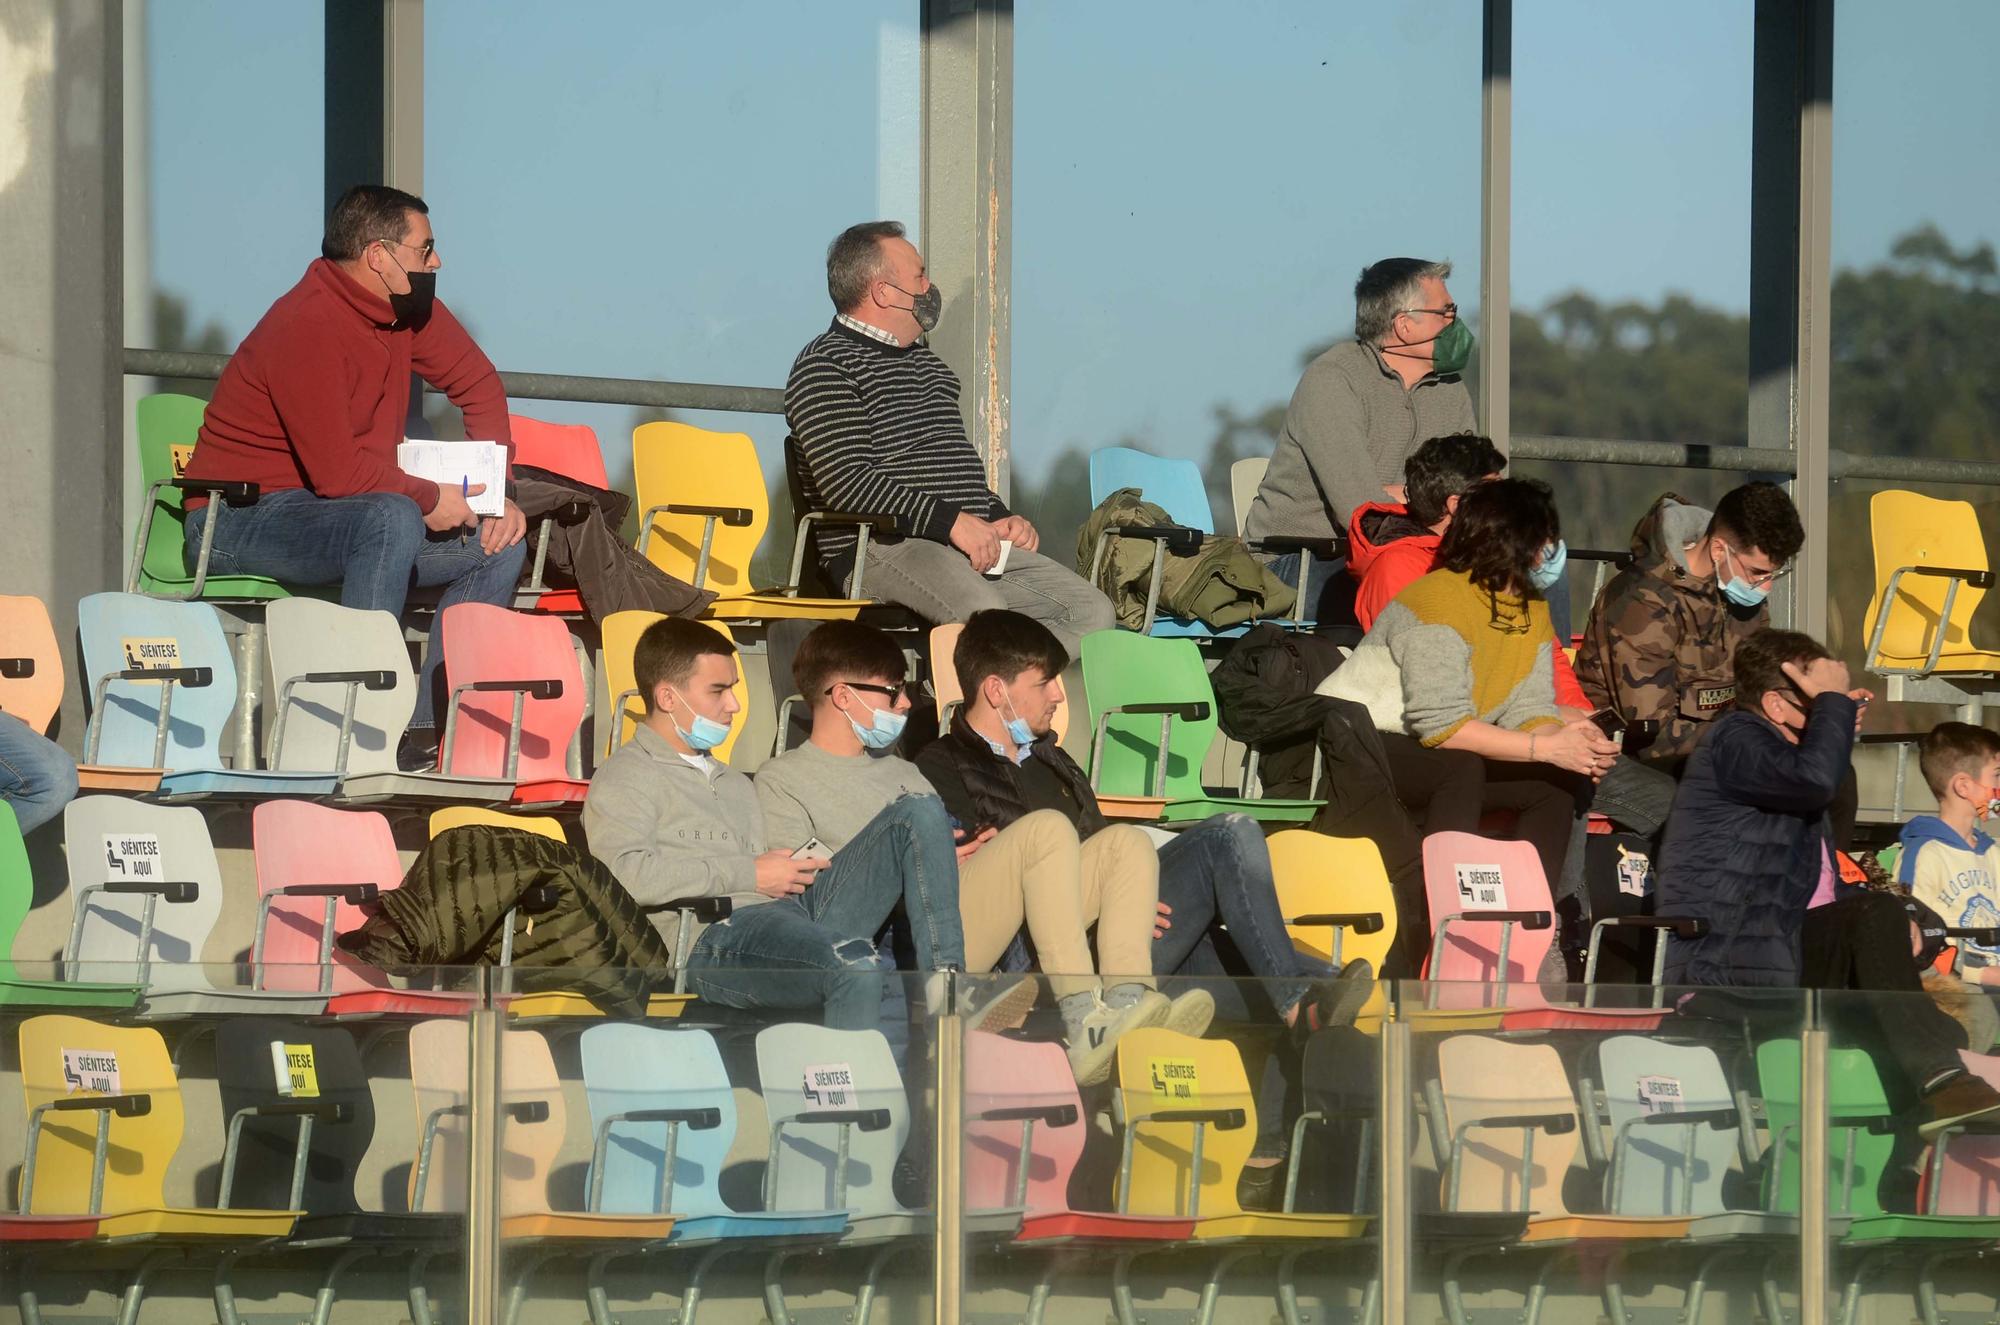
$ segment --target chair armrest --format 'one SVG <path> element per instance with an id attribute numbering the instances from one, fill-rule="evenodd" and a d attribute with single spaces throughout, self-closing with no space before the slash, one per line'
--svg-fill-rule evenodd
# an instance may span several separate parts
<path id="1" fill-rule="evenodd" d="M 181 478 L 166 481 L 169 485 L 184 493 L 204 494 L 213 497 L 219 497 L 229 504 L 236 505 L 254 503 L 260 497 L 260 485 L 254 482 L 213 479 L 194 479 Z"/>
<path id="2" fill-rule="evenodd" d="M 1198 555 L 1203 534 L 1200 530 L 1181 525 L 1124 525 L 1107 528 L 1106 534 L 1115 538 L 1165 542 L 1169 553 L 1182 557 Z"/>
<path id="3" fill-rule="evenodd" d="M 1146 716 L 1169 715 L 1184 721 L 1199 721 L 1209 717 L 1210 705 L 1203 701 L 1187 701 L 1131 704 L 1107 708 L 1099 711 L 1099 717 L 1113 715 L 1129 715 Z"/>
<path id="4" fill-rule="evenodd" d="M 1551 913 L 1547 911 L 1509 910 L 1494 911 L 1469 911 L 1457 913 L 1449 919 L 1467 922 L 1488 922 L 1517 923 L 1527 930 L 1540 930 L 1549 928 L 1552 923 Z"/>
<path id="5" fill-rule="evenodd" d="M 1575 561 L 1584 561 L 1607 562 L 1620 569 L 1631 565 L 1635 556 L 1628 550 L 1616 550 L 1581 548 L 1567 548 L 1567 559 Z"/>
<path id="6" fill-rule="evenodd" d="M 1198 1123 L 1212 1125 L 1223 1131 L 1240 1129 L 1246 1125 L 1246 1111 L 1241 1108 L 1226 1108 L 1204 1109 L 1183 1109 L 1157 1110 L 1144 1115 L 1135 1121 L 1139 1123 Z"/>
<path id="7" fill-rule="evenodd" d="M 148 1115 L 151 1110 L 151 1096 L 145 1093 L 64 1097 L 50 1101 L 46 1107 L 60 1112 L 77 1111 L 108 1111 L 120 1117 L 135 1117 Z"/>
<path id="8" fill-rule="evenodd" d="M 862 1109 L 815 1111 L 798 1115 L 788 1121 L 798 1124 L 852 1124 L 867 1133 L 886 1129 L 890 1125 L 891 1117 L 887 1108 Z"/>
<path id="9" fill-rule="evenodd" d="M 1995 578 L 1993 571 L 1964 568 L 1951 568 L 1927 565 L 1915 565 L 1901 568 L 1904 573 L 1959 580 L 1974 588 L 1989 589 L 1994 586 Z"/>
<path id="10" fill-rule="evenodd" d="M 661 1108 L 628 1111 L 611 1117 L 605 1122 L 674 1123 L 685 1125 L 695 1130 L 707 1130 L 719 1127 L 721 1119 L 719 1108 L 711 1107 Z"/>
<path id="11" fill-rule="evenodd" d="M 1384 928 L 1384 918 L 1380 912 L 1365 913 L 1316 913 L 1287 918 L 1286 924 L 1294 926 L 1335 926 L 1349 928 L 1360 934 L 1375 934 Z"/>
<path id="12" fill-rule="evenodd" d="M 1891 745 L 1914 744 L 1921 740 L 1925 733 L 1917 732 L 1871 732 L 1858 734 L 1855 738 L 1856 744 L 1867 745 Z"/>
<path id="13" fill-rule="evenodd" d="M 34 675 L 36 666 L 35 659 L 22 657 L 0 658 L 0 678 L 11 679 L 25 679 Z"/>
<path id="14" fill-rule="evenodd" d="M 290 678 L 294 683 L 359 684 L 363 689 L 374 692 L 393 690 L 395 677 L 392 672 L 385 670 L 362 670 L 358 671 L 324 672 L 311 672 Z"/>
<path id="15" fill-rule="evenodd" d="M 669 503 L 651 508 L 652 511 L 662 511 L 671 514 L 713 518 L 730 527 L 743 527 L 751 524 L 752 514 L 747 508 L 675 503 Z"/>
<path id="16" fill-rule="evenodd" d="M 879 532 L 899 533 L 901 526 L 900 517 L 892 514 L 871 514 L 854 512 L 810 511 L 800 517 L 801 523 L 811 521 L 829 525 L 850 526 L 865 525 Z"/>
<path id="17" fill-rule="evenodd" d="M 1643 916 L 1628 916 L 1608 917 L 1595 921 L 1593 927 L 1608 927 L 1661 930 L 1671 930 L 1677 937 L 1689 940 L 1705 936 L 1709 931 L 1708 920 L 1693 917 Z"/>
<path id="18" fill-rule="evenodd" d="M 1464 1122 L 1456 1129 L 1460 1137 L 1470 1130 L 1489 1129 L 1527 1129 L 1543 1131 L 1553 1135 L 1564 1135 L 1576 1129 L 1576 1117 L 1569 1113 L 1502 1115 Z"/>
<path id="19" fill-rule="evenodd" d="M 1244 540 L 1246 547 L 1259 552 L 1278 552 L 1305 551 L 1327 561 L 1344 556 L 1347 550 L 1347 540 L 1343 537 L 1330 537 L 1291 535 L 1271 535 L 1259 539 Z"/>
<path id="20" fill-rule="evenodd" d="M 94 886 L 96 890 L 114 894 L 129 895 L 156 895 L 169 904 L 181 904 L 194 902 L 199 894 L 199 884 L 192 881 L 169 882 L 121 881 L 112 881 Z"/>
<path id="21" fill-rule="evenodd" d="M 106 680 L 133 681 L 172 681 L 179 685 L 194 688 L 206 687 L 212 684 L 212 668 L 204 667 L 152 669 L 136 668 L 119 670 L 100 678 L 100 685 Z"/>
<path id="22" fill-rule="evenodd" d="M 1734 1108 L 1716 1108 L 1707 1110 L 1675 1111 L 1637 1115 L 1627 1121 L 1627 1126 L 1704 1125 L 1716 1130 L 1723 1130 L 1740 1124 L 1740 1117 Z"/>
<path id="23" fill-rule="evenodd" d="M 289 885 L 269 890 L 269 894 L 296 897 L 330 897 L 342 899 L 354 905 L 360 905 L 376 900 L 380 892 L 380 886 L 374 883 L 358 883 L 354 884 L 309 884 Z"/>
<path id="24" fill-rule="evenodd" d="M 508 1120 L 523 1123 L 539 1123 L 547 1121 L 550 1115 L 549 1105 L 546 1100 L 511 1101 L 503 1105 L 503 1112 Z"/>
<path id="25" fill-rule="evenodd" d="M 534 914 L 540 914 L 554 909 L 560 903 L 562 892 L 555 884 L 533 884 L 523 890 L 517 900 L 514 908 Z"/>
<path id="26" fill-rule="evenodd" d="M 1951 938 L 1964 939 L 1979 945 L 1988 947 L 2000 946 L 2000 927 L 1972 927 L 1968 928 L 1948 927 L 1943 930 L 1944 937 Z"/>
<path id="27" fill-rule="evenodd" d="M 552 700 L 562 696 L 564 688 L 563 680 L 552 678 L 530 680 L 490 680 L 465 683 L 454 688 L 454 696 L 468 691 L 481 693 L 504 692 L 519 692 L 541 700 Z"/>
<path id="28" fill-rule="evenodd" d="M 1064 1103 L 1051 1105 L 1004 1107 L 972 1114 L 972 1121 L 990 1122 L 1033 1121 L 1047 1126 L 1064 1127 L 1074 1125 L 1079 1119 L 1076 1105 Z"/>
<path id="29" fill-rule="evenodd" d="M 728 918 L 733 913 L 733 900 L 727 897 L 694 897 L 678 899 L 642 906 L 642 913 L 649 914 L 670 911 L 691 913 L 699 922 L 713 924 Z"/>
<path id="30" fill-rule="evenodd" d="M 318 1121 L 330 1123 L 344 1123 L 351 1120 L 352 1110 L 346 1102 L 315 1099 L 299 1099 L 274 1101 L 236 1111 L 238 1116 L 276 1117 L 281 1116 L 312 1116 Z"/>

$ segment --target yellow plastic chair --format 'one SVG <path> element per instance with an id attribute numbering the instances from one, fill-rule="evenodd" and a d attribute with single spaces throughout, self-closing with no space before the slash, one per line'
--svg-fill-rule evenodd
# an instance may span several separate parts
<path id="1" fill-rule="evenodd" d="M 23 1214 L 98 1214 L 95 1239 L 194 1241 L 280 1238 L 289 1235 L 301 1212 L 288 1210 L 187 1208 L 166 1205 L 163 1184 L 184 1132 L 184 1108 L 179 1083 L 160 1032 L 149 1028 L 115 1027 L 76 1017 L 55 1015 L 32 1018 L 20 1026 L 21 1072 L 28 1124 L 21 1183 Z M 142 1292 L 143 1273 L 127 1292 Z M 81 1088 L 66 1076 L 66 1067 L 83 1081 Z M 93 1201 L 93 1186 L 102 1183 L 101 1195 Z"/>
<path id="2" fill-rule="evenodd" d="M 559 820 L 551 816 L 532 816 L 511 814 L 479 807 L 456 805 L 439 808 L 431 814 L 428 824 L 429 836 L 433 839 L 449 829 L 467 826 L 487 826 L 520 829 L 566 843 L 567 837 Z"/>
<path id="3" fill-rule="evenodd" d="M 614 719 L 608 726 L 603 757 L 608 757 L 635 736 L 638 722 L 645 716 L 645 706 L 635 681 L 634 658 L 637 640 L 647 627 L 665 618 L 663 613 L 628 609 L 605 617 L 601 623 L 603 661 Z M 736 684 L 731 689 L 742 709 L 727 738 L 710 752 L 715 758 L 726 764 L 747 720 L 750 700 L 748 685 L 739 663 Z M 736 638 L 726 623 L 719 621 L 704 622 L 734 644 Z"/>
<path id="4" fill-rule="evenodd" d="M 1286 829 L 1267 838 L 1279 905 L 1295 948 L 1309 958 L 1338 965 L 1358 959 L 1368 961 L 1379 978 L 1398 935 L 1398 920 L 1394 896 L 1377 846 L 1366 838 L 1338 838 L 1305 829 Z M 1379 984 L 1356 1017 L 1355 1025 L 1371 1033 L 1378 1029 L 1386 1003 L 1386 985 Z"/>
<path id="5" fill-rule="evenodd" d="M 770 493 L 751 438 L 742 433 L 719 433 L 676 422 L 653 422 L 635 428 L 632 441 L 635 490 L 641 511 L 638 549 L 657 567 L 676 578 L 718 594 L 708 613 L 718 619 L 766 620 L 775 618 L 854 619 L 865 600 L 800 598 L 796 584 L 759 588 L 751 582 L 751 563 L 769 525 Z"/>
<path id="6" fill-rule="evenodd" d="M 1975 511 L 1969 502 L 1937 499 L 1906 491 L 1892 490 L 1875 493 L 1870 504 L 1876 588 L 1864 624 L 1869 639 L 1866 670 L 1888 677 L 1979 676 L 1989 679 L 2000 670 L 2000 652 L 1973 645 L 1970 627 L 1975 612 L 1994 580 Z"/>

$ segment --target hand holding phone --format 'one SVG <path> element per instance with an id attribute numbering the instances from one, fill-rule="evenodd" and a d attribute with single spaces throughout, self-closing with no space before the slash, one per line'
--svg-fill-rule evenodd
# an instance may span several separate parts
<path id="1" fill-rule="evenodd" d="M 791 853 L 789 859 L 794 860 L 831 860 L 834 852 L 816 837 L 813 836 Z"/>
<path id="2" fill-rule="evenodd" d="M 1606 707 L 1597 710 L 1589 715 L 1589 720 L 1610 740 L 1617 741 L 1621 740 L 1626 729 L 1626 724 L 1621 714 L 1614 708 Z"/>

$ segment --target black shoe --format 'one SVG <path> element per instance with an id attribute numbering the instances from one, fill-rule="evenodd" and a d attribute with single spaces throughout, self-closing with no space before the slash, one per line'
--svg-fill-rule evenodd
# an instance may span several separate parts
<path id="1" fill-rule="evenodd" d="M 1240 1174 L 1237 1189 L 1239 1205 L 1242 1210 L 1252 1212 L 1276 1212 L 1281 1203 L 1287 1165 L 1282 1162 L 1260 1166 L 1246 1164 Z"/>
<path id="2" fill-rule="evenodd" d="M 1314 986 L 1301 1001 L 1293 1027 L 1294 1039 L 1301 1040 L 1317 1031 L 1333 1027 L 1351 1025 L 1374 991 L 1374 973 L 1370 962 L 1355 958 L 1344 964 L 1336 976 Z"/>
<path id="3" fill-rule="evenodd" d="M 438 730 L 433 727 L 416 727 L 408 730 L 400 740 L 397 753 L 397 764 L 400 771 L 413 773 L 438 771 L 440 744 Z"/>

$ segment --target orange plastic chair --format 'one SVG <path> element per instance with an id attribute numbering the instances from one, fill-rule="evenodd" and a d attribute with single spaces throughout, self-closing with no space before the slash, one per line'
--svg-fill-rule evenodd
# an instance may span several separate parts
<path id="1" fill-rule="evenodd" d="M 0 596 L 0 712 L 11 714 L 37 732 L 44 732 L 59 708 L 64 688 L 64 672 L 61 656 L 47 608 L 38 598 L 26 596 Z"/>
<path id="2" fill-rule="evenodd" d="M 511 611 L 488 604 L 462 603 L 446 609 L 443 626 L 444 669 L 451 690 L 441 757 L 445 771 L 454 775 L 501 778 L 516 783 L 513 805 L 581 802 L 589 783 L 571 776 L 569 758 L 585 712 L 584 683 L 569 632 L 560 620 Z"/>

